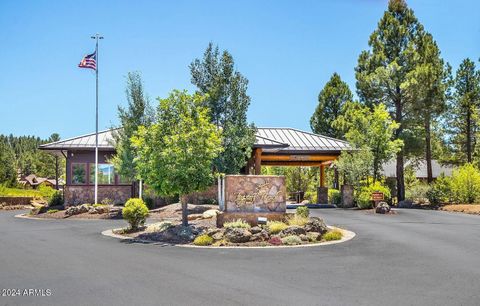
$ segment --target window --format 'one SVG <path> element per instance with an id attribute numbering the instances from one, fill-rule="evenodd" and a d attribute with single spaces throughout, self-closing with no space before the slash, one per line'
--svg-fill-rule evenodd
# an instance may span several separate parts
<path id="1" fill-rule="evenodd" d="M 115 181 L 114 166 L 110 164 L 98 164 L 98 184 L 115 184 Z M 95 164 L 91 162 L 90 167 L 90 184 L 94 184 L 95 182 Z"/>
<path id="2" fill-rule="evenodd" d="M 86 184 L 87 177 L 86 170 L 86 163 L 72 163 L 72 174 L 71 183 L 74 184 Z"/>

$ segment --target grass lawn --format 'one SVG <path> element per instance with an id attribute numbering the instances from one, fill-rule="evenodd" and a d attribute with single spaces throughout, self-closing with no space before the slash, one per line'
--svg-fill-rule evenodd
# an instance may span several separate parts
<path id="1" fill-rule="evenodd" d="M 53 194 L 54 190 L 52 188 L 48 187 L 41 187 L 38 189 L 30 189 L 12 188 L 1 186 L 0 187 L 0 196 L 19 197 L 31 197 L 40 198 L 49 197 Z"/>
<path id="2" fill-rule="evenodd" d="M 440 208 L 441 210 L 446 211 L 455 212 L 459 212 L 471 214 L 480 214 L 480 204 L 455 204 L 451 205 L 446 205 Z"/>

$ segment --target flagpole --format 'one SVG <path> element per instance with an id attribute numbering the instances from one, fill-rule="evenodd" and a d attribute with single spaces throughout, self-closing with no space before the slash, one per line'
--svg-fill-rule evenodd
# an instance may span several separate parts
<path id="1" fill-rule="evenodd" d="M 95 121 L 96 119 L 95 127 L 96 125 L 95 134 L 95 177 L 94 182 L 95 180 L 94 195 L 94 204 L 98 204 L 98 78 L 99 64 L 98 45 L 98 41 L 99 39 L 103 39 L 104 38 L 97 33 L 96 35 L 91 37 L 91 38 L 96 40 L 96 47 L 95 51 L 96 61 L 96 105 L 96 116 Z"/>

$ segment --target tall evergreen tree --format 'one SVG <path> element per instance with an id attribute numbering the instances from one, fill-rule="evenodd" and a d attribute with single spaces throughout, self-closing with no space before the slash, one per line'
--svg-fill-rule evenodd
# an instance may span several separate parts
<path id="1" fill-rule="evenodd" d="M 415 68 L 408 75 L 405 87 L 410 89 L 410 91 L 417 100 L 413 105 L 413 111 L 422 123 L 425 151 L 425 157 L 427 169 L 427 180 L 430 184 L 433 180 L 432 165 L 432 133 L 431 128 L 433 123 L 437 117 L 441 116 L 446 109 L 447 94 L 450 83 L 451 67 L 447 64 L 445 65 L 443 60 L 440 56 L 440 51 L 431 34 L 421 31 L 418 35 L 416 50 L 412 52 L 417 54 L 417 62 Z"/>
<path id="2" fill-rule="evenodd" d="M 318 104 L 310 120 L 310 125 L 313 132 L 327 136 L 337 138 L 343 138 L 343 133 L 332 126 L 333 121 L 342 113 L 343 106 L 349 101 L 352 101 L 353 97 L 351 92 L 347 84 L 341 80 L 340 76 L 336 73 L 334 73 L 319 94 L 318 99 Z"/>
<path id="3" fill-rule="evenodd" d="M 1 136 L 0 141 L 0 184 L 4 184 L 10 186 L 14 184 L 16 180 L 15 155 L 12 148 L 7 141 L 7 139 Z"/>
<path id="4" fill-rule="evenodd" d="M 475 63 L 471 60 L 467 58 L 461 64 L 456 73 L 454 81 L 454 94 L 450 106 L 451 112 L 450 125 L 453 135 L 452 140 L 457 163 L 472 162 L 477 140 L 477 133 L 479 132 L 478 109 L 480 106 L 480 72 L 476 70 Z"/>
<path id="5" fill-rule="evenodd" d="M 397 198 L 400 202 L 405 199 L 404 165 L 405 156 L 409 149 L 411 140 L 416 141 L 415 133 L 409 131 L 413 117 L 412 111 L 413 105 L 416 101 L 416 97 L 411 92 L 407 85 L 408 76 L 416 67 L 418 60 L 417 46 L 418 32 L 423 31 L 423 27 L 418 21 L 413 12 L 403 0 L 389 0 L 388 9 L 378 23 L 378 27 L 371 35 L 369 41 L 370 50 L 361 52 L 356 69 L 357 93 L 363 103 L 371 106 L 385 102 L 394 120 L 401 125 L 395 132 L 394 138 L 404 140 L 404 148 L 397 153 L 396 160 L 397 192 Z"/>
<path id="6" fill-rule="evenodd" d="M 247 93 L 248 81 L 242 74 L 235 69 L 233 57 L 228 51 L 224 51 L 220 54 L 218 46 L 214 46 L 210 42 L 202 59 L 196 59 L 190 64 L 191 76 L 191 83 L 197 86 L 199 93 L 209 95 L 203 104 L 209 109 L 210 116 L 213 123 L 222 130 L 222 140 L 223 152 L 215 159 L 214 164 L 216 170 L 223 173 L 232 174 L 238 173 L 251 155 L 251 149 L 255 139 L 255 127 L 247 122 L 247 111 L 250 104 L 250 98 Z"/>
<path id="7" fill-rule="evenodd" d="M 114 165 L 116 171 L 125 179 L 132 181 L 138 179 L 135 165 L 136 155 L 136 151 L 131 142 L 132 137 L 140 126 L 149 126 L 153 119 L 153 112 L 148 99 L 145 94 L 141 75 L 137 72 L 131 72 L 127 74 L 126 89 L 127 107 L 118 106 L 118 115 L 120 122 L 120 128 L 113 131 L 114 144 L 116 148 L 116 154 L 112 157 L 111 161 Z"/>

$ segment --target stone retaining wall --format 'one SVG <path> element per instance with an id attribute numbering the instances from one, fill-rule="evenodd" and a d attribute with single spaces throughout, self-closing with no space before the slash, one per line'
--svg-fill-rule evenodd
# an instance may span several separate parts
<path id="1" fill-rule="evenodd" d="M 94 200 L 94 186 L 65 186 L 64 190 L 65 206 L 78 205 L 88 203 L 93 204 Z M 132 185 L 119 185 L 107 186 L 103 185 L 98 187 L 98 202 L 100 203 L 107 198 L 113 201 L 114 204 L 124 204 L 128 199 L 132 197 Z"/>
<path id="2" fill-rule="evenodd" d="M 0 196 L 0 204 L 4 204 L 5 206 L 18 205 L 30 205 L 31 201 L 34 200 L 34 197 L 16 197 Z"/>

